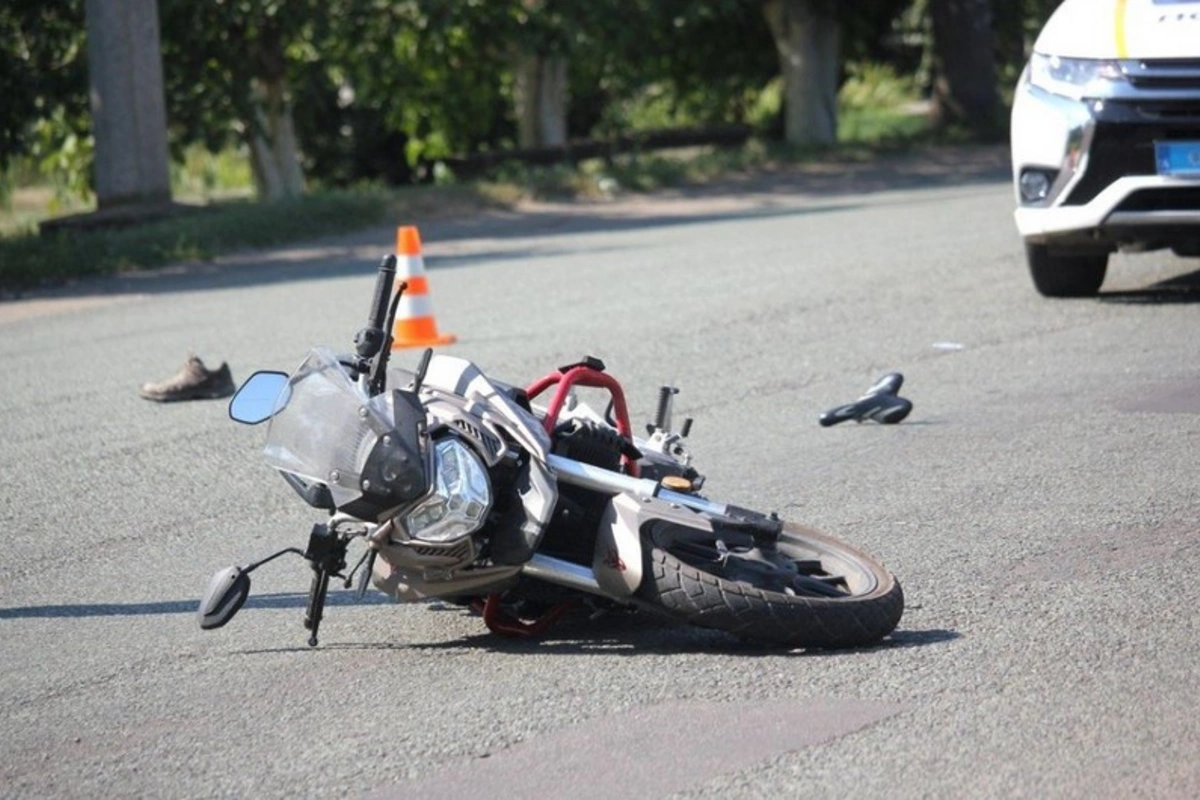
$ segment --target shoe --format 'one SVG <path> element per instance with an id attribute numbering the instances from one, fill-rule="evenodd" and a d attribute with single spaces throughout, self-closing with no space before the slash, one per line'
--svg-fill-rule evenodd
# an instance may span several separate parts
<path id="1" fill-rule="evenodd" d="M 209 370 L 198 356 L 190 355 L 177 374 L 170 378 L 160 382 L 143 384 L 139 391 L 140 396 L 148 400 L 160 402 L 168 402 L 198 399 L 215 399 L 229 396 L 234 393 L 235 388 L 228 365 L 224 362 L 215 370 Z"/>

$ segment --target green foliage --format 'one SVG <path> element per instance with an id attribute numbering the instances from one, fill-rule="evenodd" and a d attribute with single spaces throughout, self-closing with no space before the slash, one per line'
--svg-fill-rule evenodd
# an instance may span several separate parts
<path id="1" fill-rule="evenodd" d="M 58 207 L 68 205 L 77 199 L 86 202 L 92 200 L 91 181 L 91 170 L 94 157 L 94 139 L 91 135 L 78 132 L 79 120 L 73 124 L 67 119 L 64 107 L 58 106 L 50 115 L 37 120 L 34 124 L 30 153 L 38 166 L 39 173 L 53 186 Z"/>
<path id="2" fill-rule="evenodd" d="M 919 98 L 920 93 L 912 76 L 899 75 L 891 65 L 868 62 L 853 62 L 846 65 L 846 78 L 841 87 L 838 98 L 840 109 L 859 109 L 868 108 L 891 109 L 910 104 Z"/>
<path id="3" fill-rule="evenodd" d="M 54 118 L 78 136 L 85 136 L 89 128 L 82 0 L 63 2 L 47 2 L 43 0 L 5 0 L 0 5 L 0 170 L 6 168 L 14 158 L 29 153 L 33 138 L 32 129 L 39 119 Z"/>
<path id="4" fill-rule="evenodd" d="M 226 147 L 216 154 L 199 144 L 193 144 L 184 148 L 180 159 L 171 163 L 171 182 L 173 195 L 178 199 L 196 199 L 203 200 L 249 194 L 253 191 L 253 178 L 249 164 L 249 160 L 244 148 Z"/>
<path id="5" fill-rule="evenodd" d="M 921 54 L 920 44 L 903 35 L 903 21 L 905 14 L 923 14 L 923 0 L 856 0 L 852 3 L 836 3 L 834 7 L 842 32 L 842 57 L 848 63 L 865 62 L 872 63 L 887 62 L 895 65 L 904 72 L 912 71 Z"/>
<path id="6" fill-rule="evenodd" d="M 221 196 L 243 180 L 233 163 L 199 153 L 226 153 L 242 147 L 257 123 L 250 91 L 255 79 L 282 77 L 288 86 L 306 171 L 321 186 L 449 180 L 438 159 L 514 147 L 516 139 L 513 65 L 521 54 L 565 55 L 569 65 L 569 136 L 600 138 L 648 128 L 747 122 L 766 135 L 778 129 L 781 109 L 778 57 L 763 15 L 762 0 L 418 0 L 158 0 L 174 183 L 179 191 L 198 197 Z M 0 169 L 15 158 L 31 156 L 58 190 L 63 207 L 87 192 L 91 157 L 83 0 L 4 0 L 0 5 Z M 856 138 L 899 118 L 871 109 L 892 108 L 898 96 L 929 90 L 929 0 L 824 0 L 838 16 L 845 69 L 841 103 Z M 1011 85 L 1033 38 L 1058 0 L 993 1 L 1000 85 Z"/>
<path id="7" fill-rule="evenodd" d="M 927 133 L 929 124 L 915 79 L 911 76 L 899 75 L 891 65 L 866 62 L 854 62 L 846 66 L 846 78 L 838 94 L 839 112 L 838 140 L 843 144 L 885 145 L 890 143 L 910 141 Z"/>
<path id="8" fill-rule="evenodd" d="M 927 115 L 906 110 L 902 107 L 867 107 L 844 108 L 839 118 L 838 141 L 843 144 L 877 146 L 900 145 L 922 139 L 930 133 L 930 125 Z"/>
<path id="9" fill-rule="evenodd" d="M 88 105 L 82 0 L 67 2 L 45 2 L 41 0 L 5 0 L 0 5 L 0 171 L 5 173 L 19 161 L 32 167 L 54 186 L 57 206 L 66 207 L 89 195 L 92 148 L 90 115 Z"/>
<path id="10" fill-rule="evenodd" d="M 651 107 L 656 128 L 663 119 L 677 125 L 745 121 L 756 102 L 758 87 L 765 86 L 778 71 L 774 46 L 759 3 L 729 0 L 696 3 L 685 0 L 628 0 L 615 9 L 606 3 L 579 4 L 588 9 L 592 18 L 574 42 L 571 55 L 571 129 L 577 136 L 603 135 L 635 129 Z"/>
<path id="11" fill-rule="evenodd" d="M 783 109 L 783 82 L 782 77 L 777 76 L 767 83 L 761 91 L 757 92 L 747 114 L 747 122 L 757 130 L 768 131 L 775 127 L 781 117 Z"/>

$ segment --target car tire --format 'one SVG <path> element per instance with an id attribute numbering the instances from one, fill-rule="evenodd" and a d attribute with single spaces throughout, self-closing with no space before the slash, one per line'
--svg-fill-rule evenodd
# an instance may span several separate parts
<path id="1" fill-rule="evenodd" d="M 1097 294 L 1104 280 L 1108 262 L 1108 254 L 1066 255 L 1051 252 L 1046 245 L 1026 243 L 1025 247 L 1028 266 L 1035 287 L 1040 294 L 1047 297 L 1091 297 Z"/>

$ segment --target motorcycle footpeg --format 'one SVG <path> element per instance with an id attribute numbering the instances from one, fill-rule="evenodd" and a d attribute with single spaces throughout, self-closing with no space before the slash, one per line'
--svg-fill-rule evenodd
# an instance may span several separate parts
<path id="1" fill-rule="evenodd" d="M 885 424 L 896 424 L 908 416 L 913 406 L 910 400 L 898 396 L 897 392 L 903 383 L 902 373 L 894 372 L 885 375 L 875 382 L 863 396 L 853 403 L 842 405 L 829 410 L 820 415 L 819 422 L 824 428 L 851 420 L 861 423 L 865 420 L 871 420 Z"/>

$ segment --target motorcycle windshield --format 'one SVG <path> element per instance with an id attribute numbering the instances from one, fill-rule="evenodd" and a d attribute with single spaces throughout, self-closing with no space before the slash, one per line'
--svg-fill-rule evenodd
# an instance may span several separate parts
<path id="1" fill-rule="evenodd" d="M 361 498 L 361 470 L 378 438 L 390 430 L 393 416 L 391 392 L 370 398 L 339 362 L 335 353 L 327 348 L 314 348 L 289 380 L 286 404 L 270 420 L 264 457 L 270 466 L 312 482 L 328 485 L 336 506 L 340 506 Z"/>

